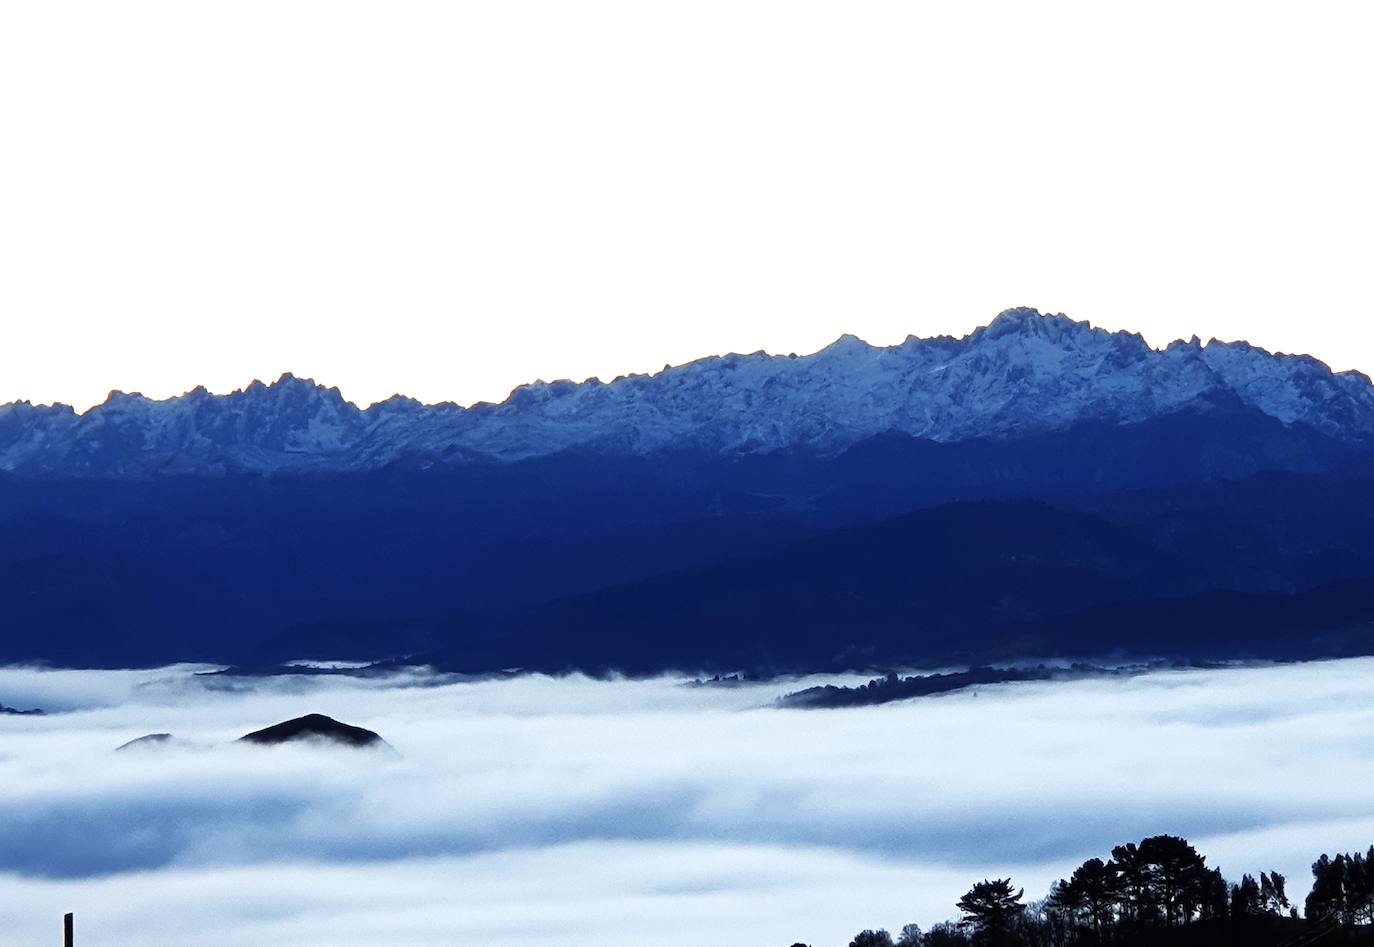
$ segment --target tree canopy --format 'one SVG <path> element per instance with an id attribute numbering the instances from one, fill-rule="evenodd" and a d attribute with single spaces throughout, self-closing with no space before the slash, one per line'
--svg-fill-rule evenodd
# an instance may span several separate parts
<path id="1" fill-rule="evenodd" d="M 1173 945 L 1234 944 L 1249 947 L 1276 947 L 1300 940 L 1307 942 L 1335 928 L 1362 925 L 1374 928 L 1374 846 L 1364 853 L 1322 855 L 1312 864 L 1313 886 L 1304 903 L 1306 919 L 1300 918 L 1287 890 L 1287 877 L 1275 870 L 1244 874 L 1232 885 L 1184 837 L 1157 835 L 1113 847 L 1109 858 L 1088 858 L 1066 878 L 1054 883 L 1046 898 L 1025 904 L 1023 891 L 1008 878 L 986 879 L 973 885 L 957 902 L 959 921 L 937 923 L 924 933 L 917 924 L 906 924 L 895 941 L 886 930 L 864 930 L 855 936 L 848 947 L 1092 947 L 1109 944 L 1149 947 Z M 1206 927 L 1190 933 L 1194 924 Z"/>

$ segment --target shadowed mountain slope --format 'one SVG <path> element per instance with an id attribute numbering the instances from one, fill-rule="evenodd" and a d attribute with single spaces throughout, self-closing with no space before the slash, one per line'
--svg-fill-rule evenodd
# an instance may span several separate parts
<path id="1" fill-rule="evenodd" d="M 1179 344 L 1154 352 L 1139 337 L 1015 309 L 964 339 L 917 340 L 878 349 L 848 337 L 811 357 L 729 356 L 612 383 L 529 385 L 498 406 L 427 408 L 399 398 L 360 412 L 333 392 L 292 377 L 220 398 L 201 391 L 163 403 L 123 395 L 84 415 L 21 404 L 0 409 L 0 510 L 0 660 L 128 667 L 191 659 L 230 662 L 429 654 L 460 666 L 619 667 L 647 670 L 668 663 L 801 667 L 893 653 L 941 655 L 978 629 L 1034 622 L 1080 609 L 1220 590 L 1285 594 L 1374 572 L 1374 391 L 1364 376 L 1332 373 L 1313 359 L 1273 355 L 1243 344 Z M 1096 653 L 1115 646 L 1107 628 Z"/>

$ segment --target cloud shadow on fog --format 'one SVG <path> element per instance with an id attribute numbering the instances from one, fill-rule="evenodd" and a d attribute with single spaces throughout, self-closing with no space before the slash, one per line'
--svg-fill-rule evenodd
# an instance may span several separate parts
<path id="1" fill-rule="evenodd" d="M 24 807 L 1 804 L 0 842 L 10 870 L 37 877 L 80 878 L 183 864 L 228 864 L 280 860 L 363 862 L 467 854 L 595 841 L 719 842 L 833 848 L 878 856 L 976 868 L 992 852 L 1014 850 L 1019 860 L 1073 859 L 1085 837 L 1138 837 L 1159 829 L 1159 807 L 1138 802 L 1082 799 L 1031 805 L 1011 811 L 976 811 L 954 803 L 909 815 L 837 813 L 805 787 L 772 790 L 725 815 L 706 812 L 714 789 L 708 785 L 634 786 L 601 792 L 594 798 L 536 803 L 528 810 L 463 813 L 461 808 L 435 813 L 431 821 L 398 823 L 368 818 L 366 811 L 374 796 L 349 800 L 344 784 L 327 789 L 265 787 L 261 796 L 240 790 L 231 798 L 218 798 L 212 785 L 149 797 L 72 798 L 49 804 L 33 799 Z M 1301 815 L 1296 811 L 1227 812 L 1203 805 L 1174 806 L 1167 821 L 1183 834 L 1230 834 L 1289 821 Z M 1070 823 L 1059 815 L 1060 806 L 1077 813 Z M 1094 801 L 1106 811 L 1091 811 Z"/>

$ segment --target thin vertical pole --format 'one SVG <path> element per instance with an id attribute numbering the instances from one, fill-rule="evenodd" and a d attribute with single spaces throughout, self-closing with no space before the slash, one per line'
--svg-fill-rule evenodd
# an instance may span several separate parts
<path id="1" fill-rule="evenodd" d="M 64 917 L 64 947 L 74 947 L 74 917 L 73 913 L 66 913 Z"/>

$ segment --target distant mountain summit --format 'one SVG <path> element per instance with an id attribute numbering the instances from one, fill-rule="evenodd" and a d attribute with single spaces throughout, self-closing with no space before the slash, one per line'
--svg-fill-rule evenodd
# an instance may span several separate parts
<path id="1" fill-rule="evenodd" d="M 93 476 L 361 471 L 402 463 L 424 466 L 501 463 L 574 451 L 639 457 L 689 449 L 722 456 L 752 456 L 794 451 L 831 456 L 870 438 L 892 434 L 941 443 L 977 440 L 1004 441 L 1072 429 L 1081 424 L 1133 425 L 1184 412 L 1251 411 L 1362 448 L 1374 443 L 1374 385 L 1359 372 L 1334 373 L 1314 357 L 1272 354 L 1244 343 L 1181 341 L 1155 351 L 1137 334 L 1107 331 L 1065 317 L 1017 307 L 964 337 L 910 338 L 898 345 L 878 348 L 848 335 L 809 356 L 727 355 L 613 380 L 537 382 L 516 388 L 502 404 L 424 406 L 400 395 L 360 410 L 337 391 L 291 375 L 218 397 L 201 388 L 163 402 L 118 392 L 87 412 L 20 402 L 0 407 L 0 470 L 24 475 Z"/>

